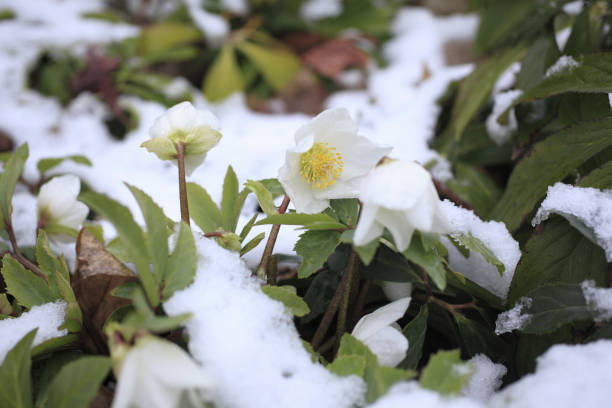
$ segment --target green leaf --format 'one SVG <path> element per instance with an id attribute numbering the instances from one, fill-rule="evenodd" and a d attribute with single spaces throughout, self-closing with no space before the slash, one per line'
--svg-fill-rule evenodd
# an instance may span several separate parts
<path id="1" fill-rule="evenodd" d="M 364 357 L 356 355 L 344 355 L 338 357 L 330 364 L 326 367 L 332 372 L 340 376 L 345 376 L 356 375 L 362 377 L 365 375 L 366 361 Z"/>
<path id="2" fill-rule="evenodd" d="M 299 297 L 291 287 L 281 286 L 274 286 L 266 285 L 261 288 L 263 292 L 271 298 L 280 302 L 294 315 L 298 317 L 304 316 L 310 312 L 309 307 L 303 299 Z"/>
<path id="3" fill-rule="evenodd" d="M 244 241 L 252 229 L 253 226 L 259 214 L 255 213 L 251 218 L 244 226 L 241 231 L 239 236 L 242 243 L 243 240 Z"/>
<path id="4" fill-rule="evenodd" d="M 333 231 L 308 231 L 300 235 L 299 239 L 296 243 L 294 249 L 298 255 L 302 257 L 303 261 L 298 270 L 298 278 L 302 279 L 308 277 L 317 271 L 324 264 L 327 259 L 334 251 L 340 243 L 340 233 Z"/>
<path id="5" fill-rule="evenodd" d="M 470 358 L 478 354 L 484 354 L 493 360 L 498 360 L 506 356 L 509 348 L 500 337 L 496 335 L 492 329 L 484 326 L 476 321 L 470 319 L 459 313 L 454 313 L 453 316 L 455 319 L 462 341 L 464 356 Z"/>
<path id="6" fill-rule="evenodd" d="M 449 235 L 450 238 L 469 250 L 477 252 L 482 255 L 485 260 L 490 264 L 496 267 L 501 276 L 505 270 L 505 266 L 485 244 L 479 239 L 474 237 L 469 231 L 467 235 L 459 233 L 454 233 Z"/>
<path id="7" fill-rule="evenodd" d="M 247 253 L 256 247 L 265 237 L 265 233 L 263 232 L 257 235 L 246 244 L 244 245 L 240 251 L 241 256 Z"/>
<path id="8" fill-rule="evenodd" d="M 576 185 L 580 187 L 589 187 L 601 189 L 601 190 L 612 189 L 612 159 L 601 166 L 601 167 L 592 171 L 581 179 L 579 181 Z"/>
<path id="9" fill-rule="evenodd" d="M 0 207 L 1 223 L 0 225 L 3 229 L 6 224 L 10 222 L 12 213 L 12 198 L 16 184 L 23 171 L 24 164 L 29 155 L 28 144 L 26 143 L 18 148 L 10 157 L 3 167 L 3 172 L 0 177 Z"/>
<path id="10" fill-rule="evenodd" d="M 30 371 L 31 367 L 31 349 L 37 329 L 34 329 L 24 336 L 7 354 L 0 368 L 0 406 L 5 407 L 24 408 L 28 408 L 32 407 L 32 384 Z"/>
<path id="11" fill-rule="evenodd" d="M 279 213 L 273 201 L 273 197 L 270 191 L 268 191 L 264 185 L 260 182 L 252 180 L 247 180 L 244 185 L 244 186 L 255 194 L 258 200 L 260 206 L 266 215 L 271 216 Z"/>
<path id="12" fill-rule="evenodd" d="M 278 179 L 274 178 L 271 178 L 267 179 L 263 179 L 258 181 L 262 184 L 263 184 L 266 189 L 271 193 L 273 198 L 276 198 L 280 196 L 284 196 L 285 194 L 284 188 L 282 186 Z"/>
<path id="13" fill-rule="evenodd" d="M 163 300 L 168 299 L 175 291 L 180 290 L 188 286 L 193 280 L 197 267 L 197 262 L 198 258 L 195 243 L 191 229 L 183 221 L 181 223 L 174 251 L 170 257 L 168 264 L 168 271 L 163 292 Z"/>
<path id="14" fill-rule="evenodd" d="M 194 183 L 187 183 L 187 190 L 188 200 L 190 207 L 190 216 L 203 232 L 207 233 L 217 231 L 223 224 L 220 210 L 205 189 Z"/>
<path id="15" fill-rule="evenodd" d="M 471 204 L 474 210 L 481 218 L 485 218 L 488 213 L 497 203 L 501 195 L 501 191 L 485 173 L 480 171 L 475 167 L 463 163 L 457 162 L 454 167 L 455 173 L 455 177 L 446 181 L 446 185 L 463 200 Z"/>
<path id="16" fill-rule="evenodd" d="M 233 93 L 238 92 L 243 90 L 243 86 L 241 74 L 237 62 L 233 47 L 229 43 L 222 46 L 219 54 L 206 74 L 203 85 L 203 92 L 207 99 L 213 102 L 222 100 Z"/>
<path id="17" fill-rule="evenodd" d="M 610 134 L 612 130 L 612 117 L 601 120 L 582 123 L 561 131 L 534 145 L 532 149 L 515 167 L 510 177 L 506 190 L 496 206 L 489 215 L 490 218 L 503 221 L 509 230 L 513 231 L 519 227 L 523 219 L 544 196 L 549 185 L 561 180 L 582 163 L 606 148 L 610 145 Z M 532 176 L 538 173 L 538 177 Z"/>
<path id="18" fill-rule="evenodd" d="M 285 225 L 302 225 L 307 229 L 345 229 L 346 225 L 339 223 L 332 217 L 324 213 L 316 214 L 288 213 L 283 214 L 278 214 L 266 217 L 255 224 L 256 225 L 276 224 Z"/>
<path id="19" fill-rule="evenodd" d="M 296 56 L 286 49 L 279 47 L 266 47 L 255 44 L 251 42 L 239 42 L 236 47 L 250 59 L 261 73 L 267 83 L 274 89 L 278 91 L 284 88 L 294 77 L 301 66 L 300 61 Z"/>
<path id="20" fill-rule="evenodd" d="M 58 328 L 61 329 L 65 328 L 72 333 L 77 333 L 81 330 L 83 318 L 81 310 L 70 283 L 69 277 L 66 277 L 61 271 L 56 269 L 54 277 L 62 297 L 66 301 L 67 305 L 65 313 L 65 321 L 63 325 Z"/>
<path id="21" fill-rule="evenodd" d="M 518 75 L 516 87 L 523 90 L 528 89 L 532 87 L 542 80 L 548 68 L 557 61 L 560 55 L 555 39 L 553 35 L 538 38 L 529 49 L 521 64 L 521 70 Z"/>
<path id="22" fill-rule="evenodd" d="M 413 235 L 410 246 L 403 254 L 408 260 L 422 267 L 435 283 L 437 287 L 443 290 L 446 288 L 446 270 L 444 264 L 443 259 L 435 246 L 425 242 L 423 234 L 416 232 Z"/>
<path id="23" fill-rule="evenodd" d="M 110 221 L 116 229 L 120 239 L 132 263 L 133 261 L 148 298 L 154 308 L 159 304 L 158 283 L 155 276 L 149 268 L 149 261 L 151 258 L 145 235 L 142 230 L 134 220 L 129 210 L 124 206 L 104 195 L 91 191 L 80 194 L 80 200 Z"/>
<path id="24" fill-rule="evenodd" d="M 32 348 L 32 356 L 36 357 L 51 353 L 67 346 L 78 342 L 80 338 L 80 335 L 75 333 L 71 333 L 64 336 L 59 337 L 55 337 L 45 341 L 37 345 Z"/>
<path id="25" fill-rule="evenodd" d="M 202 39 L 202 34 L 198 29 L 190 25 L 174 22 L 164 22 L 152 25 L 143 29 L 140 35 L 139 42 L 139 47 L 142 54 L 148 54 L 166 50 L 180 45 L 184 45 Z"/>
<path id="26" fill-rule="evenodd" d="M 481 107 L 489 98 L 494 85 L 499 76 L 513 63 L 520 59 L 525 54 L 526 50 L 525 45 L 519 45 L 490 58 L 479 64 L 473 72 L 461 82 L 458 94 L 453 106 L 451 117 L 451 131 L 455 140 L 459 140 L 468 124 Z"/>
<path id="27" fill-rule="evenodd" d="M 423 345 L 427 331 L 427 323 L 429 312 L 426 304 L 421 306 L 420 310 L 416 317 L 409 322 L 403 329 L 402 332 L 409 342 L 409 348 L 406 357 L 398 366 L 398 367 L 406 369 L 416 369 L 421 358 Z"/>
<path id="28" fill-rule="evenodd" d="M 364 265 L 368 266 L 373 260 L 380 243 L 379 239 L 376 239 L 363 246 L 357 246 L 353 245 L 354 250 L 359 256 Z M 341 238 L 341 242 L 346 243 L 353 243 L 354 230 L 347 230 L 342 233 Z"/>
<path id="29" fill-rule="evenodd" d="M 162 281 L 167 273 L 168 255 L 168 241 L 166 231 L 166 217 L 162 209 L 145 193 L 136 187 L 125 183 L 137 201 L 143 214 L 147 229 L 147 243 L 149 248 L 149 252 L 152 256 L 151 261 L 152 261 L 157 281 Z"/>
<path id="30" fill-rule="evenodd" d="M 302 318 L 300 322 L 305 324 L 313 320 L 323 314 L 332 298 L 341 279 L 335 271 L 328 269 L 324 269 L 324 270 L 316 274 L 303 297 L 303 299 L 309 307 L 310 313 Z"/>
<path id="31" fill-rule="evenodd" d="M 517 27 L 531 15 L 534 13 L 534 8 L 538 7 L 530 0 L 515 0 L 510 2 L 500 1 L 487 2 L 486 6 L 482 15 L 481 20 L 476 37 L 476 46 L 478 51 L 482 53 L 493 49 L 501 44 L 505 43 L 516 31 Z"/>
<path id="32" fill-rule="evenodd" d="M 608 52 L 598 53 L 580 55 L 575 58 L 576 66 L 571 65 L 553 74 L 547 76 L 531 88 L 527 89 L 512 105 L 508 110 L 512 107 L 525 102 L 548 97 L 568 92 L 591 93 L 608 93 L 612 92 L 612 73 L 609 69 L 610 64 L 612 64 L 612 55 Z"/>
<path id="33" fill-rule="evenodd" d="M 231 232 L 235 232 L 240 209 L 243 206 L 239 202 L 239 186 L 237 177 L 232 167 L 229 165 L 224 179 L 221 207 L 221 212 L 222 226 L 225 231 Z"/>
<path id="34" fill-rule="evenodd" d="M 3 257 L 2 275 L 6 284 L 7 292 L 14 296 L 21 305 L 29 309 L 33 306 L 55 301 L 56 300 L 46 282 L 29 270 L 26 270 L 18 261 L 8 254 Z"/>
<path id="35" fill-rule="evenodd" d="M 380 245 L 376 256 L 369 266 L 360 269 L 361 276 L 366 279 L 381 280 L 396 282 L 421 282 L 420 274 L 415 269 L 411 263 L 402 255 L 392 250 L 385 245 Z"/>
<path id="36" fill-rule="evenodd" d="M 80 358 L 65 365 L 54 378 L 46 389 L 44 394 L 40 396 L 36 403 L 37 407 L 63 407 L 88 408 L 96 396 L 100 385 L 107 375 L 111 367 L 111 361 L 109 357 L 95 356 L 89 356 Z"/>
<path id="37" fill-rule="evenodd" d="M 62 297 L 55 276 L 56 271 L 59 272 L 69 279 L 69 273 L 63 266 L 57 257 L 53 253 L 50 248 L 46 233 L 43 229 L 40 229 L 38 234 L 36 248 L 36 258 L 38 265 L 42 272 L 46 275 L 50 291 L 54 298 L 58 299 Z"/>
<path id="38" fill-rule="evenodd" d="M 56 158 L 48 158 L 40 159 L 37 163 L 37 168 L 40 174 L 43 174 L 49 170 L 57 166 L 66 160 L 69 160 L 79 164 L 91 167 L 92 165 L 91 161 L 87 157 L 83 155 L 73 155 L 69 156 Z"/>
<path id="39" fill-rule="evenodd" d="M 522 310 L 522 313 L 529 315 L 528 322 L 519 330 L 524 333 L 535 334 L 544 334 L 552 332 L 557 329 L 566 324 L 578 321 L 592 319 L 593 315 L 586 303 L 581 285 L 577 284 L 568 284 L 560 283 L 558 284 L 541 286 L 525 295 L 531 300 L 526 302 L 527 307 Z"/>
<path id="40" fill-rule="evenodd" d="M 359 207 L 357 199 L 334 199 L 330 201 L 330 207 L 334 212 L 337 216 L 339 221 L 344 224 L 350 227 L 355 227 L 357 223 L 359 214 Z"/>
<path id="41" fill-rule="evenodd" d="M 420 381 L 420 385 L 425 388 L 433 390 L 443 395 L 459 394 L 462 388 L 469 380 L 473 374 L 474 370 L 471 364 L 462 362 L 460 358 L 460 351 L 458 350 L 440 351 L 430 357 L 428 364 L 422 371 Z"/>

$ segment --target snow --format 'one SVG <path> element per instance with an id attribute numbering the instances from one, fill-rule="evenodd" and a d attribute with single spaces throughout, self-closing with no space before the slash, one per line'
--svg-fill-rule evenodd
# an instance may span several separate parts
<path id="1" fill-rule="evenodd" d="M 533 299 L 524 297 L 517 302 L 513 308 L 497 315 L 495 333 L 498 335 L 510 332 L 514 330 L 521 329 L 530 319 L 530 315 L 523 313 L 524 309 L 528 309 L 531 305 Z"/>
<path id="2" fill-rule="evenodd" d="M 547 77 L 571 71 L 580 65 L 572 56 L 562 55 L 552 66 L 548 68 L 544 76 Z"/>
<path id="3" fill-rule="evenodd" d="M 567 14 L 572 16 L 576 16 L 580 14 L 582 12 L 584 5 L 583 0 L 577 0 L 565 4 L 564 6 L 563 4 L 563 11 Z"/>
<path id="4" fill-rule="evenodd" d="M 488 406 L 492 408 L 510 407 L 519 408 L 536 408 L 547 407 L 564 408 L 587 407 L 604 407 L 610 404 L 609 388 L 612 380 L 612 374 L 609 368 L 612 364 L 612 340 L 601 340 L 596 342 L 583 345 L 556 345 L 552 347 L 537 359 L 537 367 L 535 373 L 526 376 L 502 390 L 489 401 Z"/>
<path id="5" fill-rule="evenodd" d="M 505 270 L 501 276 L 496 267 L 490 264 L 478 253 L 471 251 L 467 259 L 444 237 L 443 242 L 448 249 L 450 266 L 456 271 L 461 273 L 471 280 L 489 291 L 503 300 L 506 299 L 510 284 L 517 264 L 521 256 L 521 252 L 518 243 L 508 231 L 504 223 L 493 221 L 483 221 L 475 215 L 473 211 L 458 207 L 447 199 L 441 203 L 441 208 L 451 226 L 451 234 L 470 234 L 484 243 L 504 266 Z"/>
<path id="6" fill-rule="evenodd" d="M 584 281 L 581 286 L 582 288 L 583 294 L 588 305 L 595 315 L 594 321 L 598 322 L 608 321 L 612 319 L 612 288 L 596 288 L 594 281 Z"/>
<path id="7" fill-rule="evenodd" d="M 555 36 L 555 40 L 559 49 L 559 50 L 563 50 L 571 34 L 571 27 L 566 27 L 556 32 Z"/>
<path id="8" fill-rule="evenodd" d="M 469 360 L 475 370 L 467 385 L 463 387 L 462 394 L 474 400 L 484 403 L 486 403 L 502 384 L 502 379 L 507 372 L 506 366 L 492 362 L 485 354 L 477 354 Z"/>
<path id="9" fill-rule="evenodd" d="M 493 88 L 492 95 L 496 95 L 513 87 L 516 82 L 518 74 L 520 73 L 521 67 L 521 62 L 514 62 L 502 73 L 496 81 Z"/>
<path id="10" fill-rule="evenodd" d="M 520 90 L 511 90 L 494 95 L 494 106 L 492 111 L 486 121 L 486 125 L 487 131 L 490 137 L 497 145 L 501 145 L 507 141 L 508 141 L 513 132 L 517 130 L 518 126 L 514 109 L 510 110 L 507 120 L 509 122 L 505 125 L 498 122 L 499 116 L 507 110 L 512 105 L 515 100 L 521 96 L 523 92 Z"/>
<path id="11" fill-rule="evenodd" d="M 192 312 L 193 317 L 185 324 L 189 340 L 189 351 L 215 380 L 217 387 L 213 394 L 215 405 L 227 407 L 344 407 L 350 407 L 361 400 L 364 390 L 363 381 L 357 377 L 337 377 L 319 364 L 312 362 L 311 357 L 304 348 L 290 316 L 282 304 L 267 297 L 260 289 L 260 284 L 236 253 L 223 249 L 210 239 L 201 238 L 197 240 L 199 259 L 196 277 L 192 285 L 182 291 L 176 293 L 163 305 L 169 316 Z"/>
<path id="12" fill-rule="evenodd" d="M 573 218 L 575 217 L 589 229 L 587 237 L 593 240 L 590 230 L 596 243 L 604 249 L 607 261 L 612 263 L 612 190 L 601 190 L 593 188 L 576 187 L 559 182 L 548 188 L 547 195 L 533 219 L 531 224 L 534 226 L 547 219 L 551 213 L 556 213 L 570 217 L 570 222 L 574 225 Z"/>
<path id="13" fill-rule="evenodd" d="M 3 362 L 7 352 L 15 346 L 27 333 L 36 328 L 39 328 L 34 339 L 33 346 L 37 346 L 47 340 L 63 336 L 68 334 L 67 329 L 58 330 L 58 327 L 64 323 L 66 304 L 64 301 L 58 301 L 32 307 L 29 311 L 22 313 L 22 315 L 16 318 L 8 318 L 0 321 L 0 364 Z"/>
<path id="14" fill-rule="evenodd" d="M 207 11 L 202 8 L 202 0 L 183 0 L 184 3 L 188 10 L 190 16 L 197 27 L 205 36 L 210 45 L 219 45 L 225 37 L 229 34 L 230 28 L 229 23 L 221 16 Z"/>
<path id="15" fill-rule="evenodd" d="M 307 0 L 302 5 L 300 9 L 300 16 L 306 20 L 310 21 L 314 21 L 337 16 L 342 13 L 342 0 Z"/>
<path id="16" fill-rule="evenodd" d="M 370 408 L 389 408 L 408 407 L 431 408 L 484 408 L 484 406 L 478 402 L 465 397 L 458 397 L 450 398 L 444 397 L 433 391 L 420 387 L 418 383 L 412 381 L 410 382 L 402 382 L 395 385 L 383 396 L 370 406 Z"/>

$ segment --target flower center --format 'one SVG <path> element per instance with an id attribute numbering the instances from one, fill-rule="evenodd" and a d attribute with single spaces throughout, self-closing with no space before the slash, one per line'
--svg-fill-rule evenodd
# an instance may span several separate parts
<path id="1" fill-rule="evenodd" d="M 300 173 L 306 182 L 311 185 L 311 188 L 316 188 L 323 189 L 335 183 L 337 179 L 343 171 L 343 166 L 342 155 L 336 151 L 335 147 L 329 147 L 327 143 L 317 142 L 305 153 L 301 154 L 299 163 L 300 167 Z"/>

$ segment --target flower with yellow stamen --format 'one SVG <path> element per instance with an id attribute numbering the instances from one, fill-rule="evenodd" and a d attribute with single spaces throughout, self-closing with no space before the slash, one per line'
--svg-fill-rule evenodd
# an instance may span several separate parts
<path id="1" fill-rule="evenodd" d="M 295 136 L 296 147 L 287 151 L 285 164 L 279 171 L 279 180 L 299 213 L 318 213 L 328 208 L 330 199 L 353 198 L 358 196 L 360 182 L 376 165 L 380 159 L 390 152 L 391 148 L 375 144 L 366 138 L 357 134 L 357 126 L 345 108 L 326 110 L 298 129 Z"/>

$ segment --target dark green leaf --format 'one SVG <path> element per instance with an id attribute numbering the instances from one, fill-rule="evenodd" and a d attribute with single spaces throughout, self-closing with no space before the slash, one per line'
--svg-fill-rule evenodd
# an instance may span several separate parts
<path id="1" fill-rule="evenodd" d="M 335 231 L 308 231 L 300 235 L 299 239 L 296 243 L 294 249 L 298 255 L 302 257 L 303 261 L 298 270 L 298 276 L 301 280 L 313 274 L 324 264 L 327 259 L 334 251 L 340 243 L 340 233 Z"/>
<path id="2" fill-rule="evenodd" d="M 402 332 L 409 342 L 409 348 L 406 357 L 398 366 L 398 367 L 406 369 L 416 369 L 421 358 L 423 345 L 427 331 L 427 323 L 429 314 L 427 305 L 422 305 L 419 312 L 416 317 L 412 320 L 403 328 Z"/>
<path id="3" fill-rule="evenodd" d="M 412 238 L 410 246 L 403 254 L 407 259 L 423 268 L 435 283 L 437 287 L 443 290 L 446 288 L 446 269 L 444 265 L 443 259 L 437 250 L 435 246 L 425 246 L 422 234 L 415 232 Z"/>
<path id="4" fill-rule="evenodd" d="M 554 37 L 551 35 L 549 36 L 541 37 L 534 42 L 529 49 L 521 64 L 521 70 L 518 75 L 516 87 L 523 90 L 531 88 L 536 84 L 541 81 L 545 74 L 547 69 L 558 60 L 560 54 Z"/>
<path id="5" fill-rule="evenodd" d="M 73 155 L 69 156 L 56 158 L 46 158 L 38 160 L 37 167 L 38 171 L 42 174 L 53 168 L 57 166 L 66 160 L 69 160 L 82 165 L 88 166 L 92 166 L 91 162 L 86 156 L 82 155 Z"/>
<path id="6" fill-rule="evenodd" d="M 25 162 L 29 156 L 28 144 L 26 143 L 18 148 L 10 157 L 3 167 L 3 172 L 0 177 L 0 210 L 2 218 L 0 225 L 3 229 L 5 225 L 10 222 L 12 213 L 12 199 L 15 187 L 18 180 L 22 173 Z"/>
<path id="7" fill-rule="evenodd" d="M 485 52 L 507 41 L 508 37 L 513 36 L 518 26 L 528 17 L 532 14 L 537 6 L 532 0 L 515 0 L 510 2 L 502 1 L 497 1 L 487 2 L 476 37 L 476 45 L 479 52 Z"/>
<path id="8" fill-rule="evenodd" d="M 280 302 L 294 315 L 298 317 L 304 316 L 310 312 L 308 306 L 304 300 L 297 295 L 293 289 L 282 286 L 274 286 L 266 285 L 261 288 L 263 292 L 271 298 Z"/>
<path id="9" fill-rule="evenodd" d="M 71 344 L 77 343 L 80 338 L 79 334 L 71 333 L 64 336 L 56 337 L 52 338 L 41 343 L 37 345 L 32 348 L 32 357 L 36 357 L 40 356 L 54 352 Z"/>
<path id="10" fill-rule="evenodd" d="M 466 317 L 459 313 L 454 313 L 453 316 L 455 318 L 462 341 L 463 349 L 465 358 L 471 358 L 478 354 L 485 354 L 494 361 L 504 357 L 509 349 L 500 337 L 497 336 L 491 328 L 486 327 L 479 323 Z"/>
<path id="11" fill-rule="evenodd" d="M 86 204 L 95 211 L 105 217 L 113 224 L 117 231 L 122 244 L 130 258 L 130 261 L 134 263 L 140 279 L 150 302 L 155 307 L 159 304 L 158 283 L 155 276 L 149 268 L 149 261 L 151 257 L 145 236 L 142 230 L 134 220 L 128 208 L 106 196 L 92 191 L 88 191 L 80 195 L 80 200 Z"/>
<path id="12" fill-rule="evenodd" d="M 175 248 L 168 262 L 168 271 L 163 292 L 163 299 L 168 299 L 175 291 L 180 290 L 188 286 L 193 280 L 197 266 L 197 253 L 192 231 L 183 221 L 181 223 Z"/>
<path id="13" fill-rule="evenodd" d="M 0 406 L 5 407 L 24 408 L 28 408 L 32 407 L 32 384 L 30 372 L 31 366 L 31 349 L 37 329 L 34 329 L 24 336 L 6 355 L 0 369 Z"/>
<path id="14" fill-rule="evenodd" d="M 31 271 L 25 269 L 18 261 L 8 254 L 3 257 L 2 275 L 6 284 L 7 292 L 14 296 L 20 304 L 28 309 L 35 305 L 39 305 L 57 300 L 53 295 L 47 283 L 41 278 L 37 276 Z"/>
<path id="15" fill-rule="evenodd" d="M 372 263 L 365 268 L 361 268 L 360 272 L 363 278 L 377 280 L 381 280 L 397 282 L 420 282 L 421 278 L 419 273 L 403 255 L 392 250 L 385 245 L 381 245 L 378 249 L 377 254 Z"/>
<path id="16" fill-rule="evenodd" d="M 310 310 L 309 314 L 303 317 L 300 321 L 305 324 L 313 320 L 324 313 L 335 292 L 340 280 L 340 278 L 336 272 L 330 269 L 326 269 L 315 275 L 306 292 L 303 299 L 308 305 Z"/>
<path id="17" fill-rule="evenodd" d="M 491 209 L 495 206 L 501 195 L 501 192 L 493 182 L 484 172 L 480 172 L 477 168 L 458 162 L 455 165 L 455 177 L 445 182 L 447 186 L 463 200 L 472 205 L 474 211 L 484 219 Z"/>
<path id="18" fill-rule="evenodd" d="M 519 227 L 523 219 L 546 193 L 547 187 L 561 180 L 579 165 L 610 145 L 610 134 L 612 130 L 612 118 L 607 118 L 602 120 L 582 123 L 552 135 L 546 139 L 534 145 L 533 149 L 516 165 L 511 175 L 505 192 L 490 215 L 491 218 L 504 221 L 510 231 Z"/>
<path id="19" fill-rule="evenodd" d="M 612 189 L 612 161 L 608 161 L 599 168 L 592 171 L 587 175 L 578 181 L 577 186 L 582 187 L 588 187 L 597 188 L 603 190 L 608 189 Z"/>
<path id="20" fill-rule="evenodd" d="M 44 394 L 40 396 L 37 402 L 37 407 L 63 407 L 88 408 L 96 396 L 99 388 L 102 382 L 107 375 L 111 367 L 111 361 L 109 357 L 95 356 L 89 356 L 67 363 L 59 372 L 46 389 Z"/>
<path id="21" fill-rule="evenodd" d="M 166 217 L 162 209 L 145 193 L 136 187 L 125 183 L 137 201 L 143 214 L 147 229 L 147 242 L 157 281 L 162 281 L 165 277 L 167 269 L 168 257 L 168 241 L 166 231 Z"/>
<path id="22" fill-rule="evenodd" d="M 459 394 L 463 386 L 468 382 L 472 375 L 474 370 L 471 364 L 462 362 L 460 358 L 460 350 L 452 350 L 450 351 L 440 351 L 430 357 L 428 364 L 422 371 L 420 381 L 420 385 L 425 388 L 433 390 L 443 395 Z"/>
<path id="23" fill-rule="evenodd" d="M 190 216 L 199 227 L 206 233 L 217 231 L 223 224 L 220 210 L 205 189 L 194 183 L 187 183 L 187 188 L 188 200 L 190 208 Z"/>

